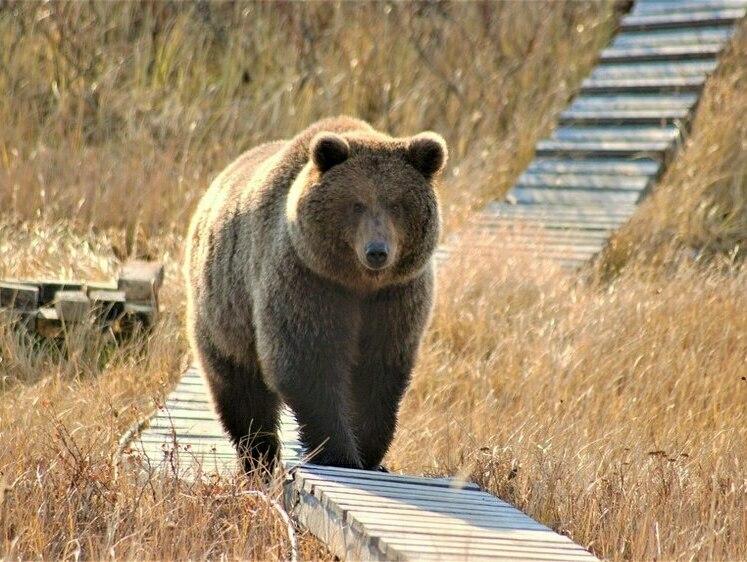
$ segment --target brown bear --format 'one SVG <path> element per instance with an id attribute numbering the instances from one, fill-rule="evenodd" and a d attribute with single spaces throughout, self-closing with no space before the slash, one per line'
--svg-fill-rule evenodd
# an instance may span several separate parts
<path id="1" fill-rule="evenodd" d="M 282 402 L 290 406 L 299 423 L 301 440 L 308 451 L 318 450 L 312 461 L 319 464 L 370 469 L 378 468 L 393 438 L 399 404 L 408 384 L 433 303 L 434 281 L 432 258 L 439 236 L 439 210 L 435 185 L 447 159 L 446 143 L 438 134 L 427 132 L 408 138 L 393 138 L 356 119 L 340 117 L 319 121 L 290 140 L 267 143 L 243 154 L 215 179 L 200 204 L 190 226 L 186 254 L 188 308 L 187 321 L 191 346 L 208 384 L 219 418 L 244 461 L 245 469 L 274 463 L 278 453 L 277 429 Z"/>

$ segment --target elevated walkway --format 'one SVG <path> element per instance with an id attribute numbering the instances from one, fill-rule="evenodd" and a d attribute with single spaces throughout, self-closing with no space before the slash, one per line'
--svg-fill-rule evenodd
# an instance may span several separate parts
<path id="1" fill-rule="evenodd" d="M 747 0 L 639 0 L 621 22 L 620 32 L 601 54 L 599 63 L 583 83 L 579 94 L 560 116 L 558 125 L 551 136 L 538 144 L 535 157 L 503 201 L 495 201 L 476 217 L 476 221 L 490 251 L 494 239 L 509 246 L 512 252 L 540 257 L 571 267 L 579 267 L 593 258 L 606 244 L 612 232 L 624 224 L 635 212 L 637 204 L 649 193 L 682 142 L 682 136 L 688 129 L 705 82 L 717 65 L 717 58 L 747 10 Z"/>

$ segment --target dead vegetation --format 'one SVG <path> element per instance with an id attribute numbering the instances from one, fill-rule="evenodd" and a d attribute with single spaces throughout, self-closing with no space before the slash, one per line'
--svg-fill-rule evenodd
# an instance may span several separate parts
<path id="1" fill-rule="evenodd" d="M 166 395 L 184 366 L 183 293 L 179 270 L 185 222 L 211 177 L 242 150 L 259 141 L 290 135 L 321 115 L 354 113 L 397 135 L 432 127 L 448 138 L 453 157 L 443 196 L 450 231 L 456 229 L 476 206 L 502 193 L 530 158 L 535 141 L 545 133 L 614 27 L 610 4 L 559 2 L 406 4 L 0 3 L 0 277 L 111 278 L 124 257 L 152 257 L 167 263 L 161 324 L 147 338 L 111 349 L 83 333 L 57 346 L 26 339 L 4 321 L 0 328 L 0 558 L 174 559 L 207 558 L 288 559 L 286 529 L 265 498 L 246 493 L 252 486 L 242 479 L 211 478 L 198 485 L 159 474 L 145 481 L 117 468 L 113 456 L 120 436 Z M 743 264 L 745 183 L 743 34 L 708 89 L 685 152 L 641 214 L 620 236 L 599 266 L 577 275 L 501 252 L 475 263 L 465 253 L 441 267 L 439 302 L 388 463 L 392 468 L 427 474 L 462 473 L 609 560 L 747 558 L 746 451 L 747 275 Z M 302 559 L 332 558 L 317 542 L 305 536 L 299 544 Z"/>

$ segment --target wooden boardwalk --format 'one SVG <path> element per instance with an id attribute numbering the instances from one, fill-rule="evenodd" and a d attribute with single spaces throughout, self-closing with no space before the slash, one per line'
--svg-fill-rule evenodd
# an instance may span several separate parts
<path id="1" fill-rule="evenodd" d="M 575 267 L 587 262 L 603 248 L 612 232 L 626 222 L 662 172 L 686 129 L 707 76 L 716 68 L 716 58 L 747 9 L 747 0 L 639 0 L 621 23 L 620 33 L 601 55 L 600 64 L 583 83 L 580 94 L 561 115 L 559 125 L 550 138 L 539 143 L 535 158 L 504 201 L 494 203 L 478 215 L 477 224 L 486 232 L 509 238 L 514 249 Z M 288 475 L 284 490 L 284 506 L 299 524 L 311 530 L 342 559 L 407 560 L 506 560 L 573 561 L 596 560 L 588 551 L 470 483 L 447 479 L 429 478 L 332 468 L 305 463 L 294 419 L 287 411 L 282 422 L 283 462 Z M 123 439 L 124 458 L 150 471 L 164 468 L 185 478 L 198 478 L 205 474 L 239 471 L 235 453 L 213 413 L 203 381 L 192 367 L 147 426 Z"/>
<path id="2" fill-rule="evenodd" d="M 638 0 L 630 13 L 622 18 L 620 32 L 601 54 L 599 63 L 582 85 L 580 93 L 560 116 L 559 124 L 551 136 L 538 144 L 535 158 L 503 200 L 489 205 L 477 218 L 478 230 L 486 235 L 484 251 L 491 251 L 497 239 L 513 253 L 526 254 L 576 268 L 589 261 L 604 248 L 612 232 L 624 224 L 635 212 L 637 203 L 648 194 L 681 143 L 698 102 L 700 92 L 708 76 L 717 67 L 717 57 L 735 30 L 735 24 L 746 15 L 747 0 Z"/>
<path id="3" fill-rule="evenodd" d="M 597 559 L 567 538 L 536 522 L 512 506 L 468 483 L 452 479 L 420 477 L 317 466 L 303 462 L 303 451 L 297 439 L 297 428 L 293 418 L 287 411 L 283 417 L 281 434 L 283 462 L 288 475 L 285 486 L 284 505 L 296 521 L 319 537 L 339 557 L 349 560 L 519 560 L 591 562 Z M 177 387 L 150 420 L 148 426 L 126 437 L 127 446 L 123 448 L 123 462 L 153 473 L 178 474 L 180 478 L 195 479 L 215 473 L 236 473 L 239 469 L 236 454 L 212 411 L 206 386 L 195 367 L 186 371 Z"/>

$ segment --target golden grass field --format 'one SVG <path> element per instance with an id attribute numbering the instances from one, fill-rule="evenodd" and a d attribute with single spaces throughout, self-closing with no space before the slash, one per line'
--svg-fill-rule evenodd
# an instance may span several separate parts
<path id="1" fill-rule="evenodd" d="M 285 523 L 242 475 L 194 484 L 164 475 L 144 482 L 115 466 L 118 438 L 169 392 L 188 360 L 183 325 L 182 246 L 189 215 L 212 177 L 240 152 L 263 140 L 289 136 L 319 117 L 342 112 L 357 115 L 396 135 L 434 129 L 446 137 L 452 153 L 442 192 L 447 234 L 459 232 L 473 210 L 508 189 L 614 30 L 615 14 L 610 3 L 554 2 L 429 3 L 425 4 L 19 3 L 0 4 L 0 277 L 113 278 L 120 260 L 136 257 L 163 260 L 167 269 L 160 322 L 152 334 L 113 348 L 91 333 L 73 333 L 61 344 L 31 341 L 0 320 L 0 559 L 157 559 L 216 558 L 287 559 Z M 688 142 L 657 190 L 596 263 L 575 274 L 500 252 L 488 260 L 469 258 L 469 242 L 439 270 L 439 298 L 412 386 L 404 402 L 398 435 L 386 461 L 390 468 L 417 474 L 462 474 L 609 560 L 747 560 L 747 269 L 743 263 L 747 229 L 747 26 L 743 26 L 708 85 Z M 299 548 L 303 559 L 333 559 L 314 538 L 301 534 Z"/>

